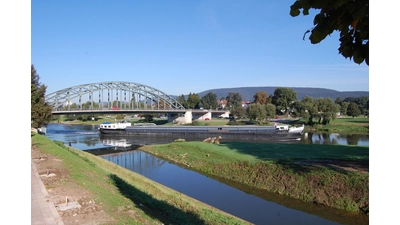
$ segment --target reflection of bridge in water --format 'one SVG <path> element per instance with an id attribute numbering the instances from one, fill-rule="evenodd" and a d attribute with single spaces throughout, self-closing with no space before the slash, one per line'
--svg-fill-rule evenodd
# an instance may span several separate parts
<path id="1" fill-rule="evenodd" d="M 229 115 L 229 111 L 221 110 L 203 110 L 185 109 L 176 99 L 157 89 L 146 85 L 130 82 L 112 81 L 114 82 L 104 82 L 79 85 L 63 89 L 49 94 L 45 96 L 46 102 L 53 108 L 52 115 L 77 114 L 126 114 L 130 113 L 135 114 L 139 113 L 152 114 L 167 114 L 169 123 L 180 117 L 183 123 L 191 123 L 193 119 L 204 120 L 208 118 L 217 117 L 221 115 Z"/>

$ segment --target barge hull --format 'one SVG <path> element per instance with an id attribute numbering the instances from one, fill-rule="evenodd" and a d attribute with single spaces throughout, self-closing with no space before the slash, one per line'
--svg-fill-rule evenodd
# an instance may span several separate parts
<path id="1" fill-rule="evenodd" d="M 273 127 L 208 127 L 210 126 L 202 127 L 184 127 L 128 127 L 124 130 L 118 130 L 100 129 L 101 134 L 105 135 L 124 136 L 151 136 L 170 137 L 186 139 L 203 139 L 211 137 L 216 137 L 220 136 L 223 140 L 269 140 L 273 141 L 282 140 L 300 140 L 303 133 L 291 133 L 284 131 L 278 131 Z"/>

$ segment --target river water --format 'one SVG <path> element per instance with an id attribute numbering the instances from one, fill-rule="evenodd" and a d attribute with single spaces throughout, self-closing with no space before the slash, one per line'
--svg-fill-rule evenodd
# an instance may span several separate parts
<path id="1" fill-rule="evenodd" d="M 126 137 L 122 138 L 104 137 L 98 133 L 97 126 L 54 124 L 48 124 L 46 136 L 51 139 L 60 141 L 77 149 L 87 151 L 121 166 L 205 203 L 255 224 L 355 224 L 369 224 L 368 216 L 358 213 L 349 213 L 299 201 L 294 199 L 250 188 L 207 176 L 178 166 L 141 151 L 134 150 L 134 146 L 148 144 L 168 143 L 174 141 L 167 138 L 145 137 Z M 299 143 L 308 144 L 348 144 L 368 146 L 368 136 L 342 136 L 334 134 L 330 135 L 320 135 L 310 134 Z"/>

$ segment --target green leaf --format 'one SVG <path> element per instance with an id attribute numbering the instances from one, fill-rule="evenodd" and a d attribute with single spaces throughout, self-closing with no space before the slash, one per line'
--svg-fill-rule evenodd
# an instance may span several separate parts
<path id="1" fill-rule="evenodd" d="M 290 13 L 291 16 L 294 17 L 298 16 L 300 14 L 300 10 L 299 9 L 295 9 L 291 8 Z"/>
<path id="2" fill-rule="evenodd" d="M 320 23 L 324 17 L 320 12 L 319 14 L 317 14 L 314 18 L 314 22 L 313 20 L 314 24 L 315 25 L 316 25 Z"/>
<path id="3" fill-rule="evenodd" d="M 322 36 L 324 35 L 316 29 L 313 29 L 313 30 L 309 38 L 312 44 L 316 44 L 320 42 L 322 40 L 323 40 Z"/>
<path id="4" fill-rule="evenodd" d="M 366 29 L 362 29 L 360 32 L 360 37 L 364 39 L 369 37 L 369 31 L 367 27 Z"/>
<path id="5" fill-rule="evenodd" d="M 358 64 L 361 64 L 364 60 L 364 58 L 358 55 L 354 55 L 353 57 L 353 61 Z"/>

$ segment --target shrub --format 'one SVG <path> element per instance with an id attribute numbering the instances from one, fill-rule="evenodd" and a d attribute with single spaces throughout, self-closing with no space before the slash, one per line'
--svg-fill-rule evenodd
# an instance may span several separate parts
<path id="1" fill-rule="evenodd" d="M 242 121 L 240 121 L 232 120 L 228 122 L 227 125 L 246 125 L 246 122 Z"/>

